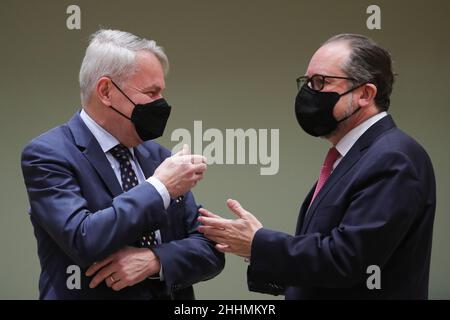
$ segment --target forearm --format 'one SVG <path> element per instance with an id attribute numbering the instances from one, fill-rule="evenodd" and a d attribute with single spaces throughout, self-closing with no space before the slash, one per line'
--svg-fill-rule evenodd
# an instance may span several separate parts
<path id="1" fill-rule="evenodd" d="M 32 203 L 32 213 L 37 219 L 41 225 L 57 242 L 64 251 L 68 255 L 80 266 L 87 266 L 106 257 L 121 248 L 135 241 L 143 232 L 149 228 L 159 229 L 161 224 L 165 223 L 166 215 L 161 198 L 150 184 L 142 184 L 114 199 L 110 207 L 94 212 L 87 210 L 85 200 L 81 198 L 71 198 L 70 202 L 55 206 L 54 200 L 51 205 L 38 196 Z"/>
<path id="2" fill-rule="evenodd" d="M 167 285 L 169 291 L 178 290 L 196 283 L 202 281 L 212 278 L 222 271 L 225 261 L 223 254 L 214 249 L 214 244 L 200 235 L 192 235 L 189 237 L 181 240 L 177 240 L 162 244 L 153 249 L 155 253 L 159 258 L 161 265 L 163 269 L 164 279 Z"/>

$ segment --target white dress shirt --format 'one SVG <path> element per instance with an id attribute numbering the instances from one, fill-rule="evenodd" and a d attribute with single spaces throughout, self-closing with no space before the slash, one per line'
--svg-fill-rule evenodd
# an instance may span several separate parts
<path id="1" fill-rule="evenodd" d="M 333 165 L 333 170 L 335 169 L 342 159 L 361 136 L 374 124 L 386 116 L 387 116 L 387 112 L 382 112 L 375 115 L 366 120 L 362 123 L 348 132 L 335 146 L 338 151 L 340 155 Z"/>
<path id="2" fill-rule="evenodd" d="M 80 113 L 80 117 L 96 139 L 110 164 L 120 185 L 122 185 L 120 170 L 120 165 L 116 158 L 109 152 L 110 150 L 120 143 L 117 139 L 99 125 L 82 109 Z M 165 209 L 167 209 L 170 203 L 170 196 L 166 187 L 160 180 L 152 176 L 146 179 L 138 162 L 134 155 L 134 148 L 128 148 L 132 156 L 129 160 L 136 175 L 139 183 L 148 183 L 152 184 L 161 196 Z M 155 231 L 156 240 L 158 244 L 162 243 L 160 229 Z M 163 280 L 162 267 L 161 265 L 160 276 L 161 280 Z"/>

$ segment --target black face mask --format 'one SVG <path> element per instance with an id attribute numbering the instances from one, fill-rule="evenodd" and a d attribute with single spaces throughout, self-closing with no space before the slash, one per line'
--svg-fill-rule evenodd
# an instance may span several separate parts
<path id="1" fill-rule="evenodd" d="M 162 98 L 146 104 L 136 104 L 111 80 L 115 87 L 135 106 L 132 112 L 131 119 L 111 105 L 112 109 L 133 123 L 140 138 L 144 141 L 155 139 L 162 136 L 171 111 L 171 106 L 169 106 L 165 99 Z"/>
<path id="2" fill-rule="evenodd" d="M 336 120 L 333 115 L 333 111 L 334 107 L 341 97 L 364 85 L 364 84 L 359 85 L 341 94 L 334 92 L 324 92 L 311 89 L 307 84 L 304 84 L 298 93 L 295 102 L 295 111 L 297 120 L 304 131 L 311 135 L 316 137 L 325 136 L 333 132 L 339 123 L 349 118 L 361 109 L 361 107 L 359 107 L 349 115 L 340 120 Z"/>

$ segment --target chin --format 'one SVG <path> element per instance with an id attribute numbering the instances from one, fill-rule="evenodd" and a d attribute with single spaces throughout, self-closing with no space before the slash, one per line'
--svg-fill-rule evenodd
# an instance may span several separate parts
<path id="1" fill-rule="evenodd" d="M 320 138 L 329 140 L 330 139 L 331 139 L 336 136 L 336 134 L 337 130 L 334 130 L 333 132 L 323 136 L 320 136 Z"/>

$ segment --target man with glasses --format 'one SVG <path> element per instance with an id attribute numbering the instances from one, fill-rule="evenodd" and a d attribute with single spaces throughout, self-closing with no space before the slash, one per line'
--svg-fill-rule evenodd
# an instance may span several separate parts
<path id="1" fill-rule="evenodd" d="M 329 39 L 313 55 L 305 75 L 297 79 L 299 91 L 295 103 L 295 113 L 300 126 L 309 135 L 326 138 L 331 145 L 320 171 L 318 179 L 301 205 L 295 236 L 264 228 L 254 215 L 247 211 L 235 200 L 228 200 L 227 205 L 236 216 L 236 220 L 225 219 L 204 209 L 200 209 L 202 226 L 198 229 L 215 242 L 218 250 L 235 254 L 249 259 L 248 282 L 250 290 L 273 294 L 284 294 L 287 299 L 427 299 L 433 223 L 436 203 L 435 179 L 432 164 L 426 152 L 417 142 L 397 128 L 391 116 L 387 114 L 394 78 L 390 53 L 362 35 L 342 34 Z"/>

